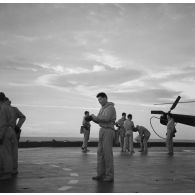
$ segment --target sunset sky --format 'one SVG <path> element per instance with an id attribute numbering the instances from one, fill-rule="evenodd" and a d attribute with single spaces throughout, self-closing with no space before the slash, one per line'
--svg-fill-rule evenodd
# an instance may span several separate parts
<path id="1" fill-rule="evenodd" d="M 0 3 L 0 88 L 25 115 L 27 119 L 22 129 L 22 136 L 81 137 L 79 131 L 84 111 L 88 110 L 92 113 L 97 114 L 100 107 L 96 97 L 97 93 L 103 91 L 108 94 L 108 100 L 115 103 L 118 120 L 121 116 L 121 112 L 132 113 L 135 125 L 143 125 L 149 129 L 152 134 L 151 138 L 158 138 L 152 131 L 150 124 L 151 110 L 159 110 L 168 111 L 172 105 L 154 106 L 155 103 L 172 102 L 180 95 L 182 101 L 195 100 L 195 4 L 135 4 L 131 3 L 127 4 L 102 3 L 90 4 L 85 3 L 75 4 L 6 4 Z M 177 124 L 177 139 L 195 139 L 195 127 Z M 195 115 L 195 103 L 189 104 L 178 104 L 173 113 L 177 113 Z M 161 125 L 157 119 L 153 123 L 156 131 L 164 138 L 166 127 Z M 98 137 L 98 125 L 92 123 L 91 137 Z"/>

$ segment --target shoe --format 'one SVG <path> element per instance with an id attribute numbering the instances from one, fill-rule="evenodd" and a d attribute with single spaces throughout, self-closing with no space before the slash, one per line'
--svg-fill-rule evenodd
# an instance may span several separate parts
<path id="1" fill-rule="evenodd" d="M 168 155 L 173 156 L 175 154 L 173 152 L 169 152 Z"/>
<path id="2" fill-rule="evenodd" d="M 102 181 L 104 179 L 103 176 L 95 176 L 91 178 L 93 179 L 92 180 Z"/>
<path id="3" fill-rule="evenodd" d="M 105 178 L 104 177 L 103 182 L 113 182 L 115 180 L 112 178 Z"/>
<path id="4" fill-rule="evenodd" d="M 143 152 L 145 150 L 139 150 L 139 152 Z"/>

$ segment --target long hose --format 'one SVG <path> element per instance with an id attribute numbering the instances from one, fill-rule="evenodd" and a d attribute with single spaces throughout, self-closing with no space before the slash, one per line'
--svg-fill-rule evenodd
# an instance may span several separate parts
<path id="1" fill-rule="evenodd" d="M 152 125 L 151 119 L 152 120 L 154 118 L 160 119 L 160 118 L 153 116 L 150 118 L 150 124 L 152 128 L 152 129 L 156 135 L 160 138 L 164 140 L 166 140 L 166 138 L 160 136 L 154 129 Z"/>

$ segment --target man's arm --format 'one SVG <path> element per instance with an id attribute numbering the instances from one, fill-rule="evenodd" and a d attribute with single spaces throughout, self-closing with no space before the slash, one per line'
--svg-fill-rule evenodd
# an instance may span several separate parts
<path id="1" fill-rule="evenodd" d="M 114 107 L 112 107 L 110 108 L 106 110 L 105 109 L 105 114 L 104 115 L 100 115 L 98 116 L 92 115 L 93 119 L 94 122 L 99 123 L 104 123 L 111 122 L 113 118 L 114 115 L 116 118 L 116 112 Z"/>
<path id="2" fill-rule="evenodd" d="M 16 107 L 17 113 L 17 118 L 19 119 L 17 124 L 15 125 L 19 128 L 21 128 L 26 119 L 26 116 L 17 108 Z"/>

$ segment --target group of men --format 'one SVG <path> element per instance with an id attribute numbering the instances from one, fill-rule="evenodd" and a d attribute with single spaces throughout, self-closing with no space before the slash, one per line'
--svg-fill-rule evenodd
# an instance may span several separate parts
<path id="1" fill-rule="evenodd" d="M 84 132 L 84 141 L 81 149 L 85 152 L 87 151 L 87 143 L 89 139 L 90 131 L 90 121 L 97 123 L 100 127 L 99 134 L 99 138 L 97 154 L 97 175 L 91 179 L 100 181 L 109 182 L 114 182 L 113 150 L 112 152 L 113 141 L 115 136 L 115 125 L 119 128 L 121 148 L 121 151 L 129 151 L 131 154 L 134 153 L 133 144 L 133 132 L 138 132 L 140 137 L 141 152 L 147 152 L 147 142 L 150 136 L 150 133 L 145 127 L 137 125 L 136 128 L 132 120 L 132 115 L 129 113 L 126 120 L 126 113 L 122 113 L 122 117 L 116 124 L 116 111 L 113 103 L 108 101 L 107 95 L 103 92 L 99 92 L 96 96 L 101 106 L 101 108 L 97 116 L 93 114 L 91 116 L 87 110 L 84 117 L 82 128 Z M 3 92 L 0 92 L 0 180 L 2 180 L 10 178 L 18 173 L 18 144 L 20 136 L 21 128 L 26 118 L 24 114 L 20 112 L 18 108 L 11 106 L 11 101 L 7 98 Z M 172 114 L 168 114 L 167 135 L 167 145 L 169 152 L 169 154 L 173 155 L 173 139 L 175 131 L 174 121 L 171 115 Z"/>
<path id="2" fill-rule="evenodd" d="M 136 137 L 136 141 L 140 143 L 140 148 L 142 149 L 138 152 L 142 152 L 147 153 L 147 143 L 151 134 L 150 134 L 149 130 L 144 127 L 145 126 L 141 126 L 137 125 L 135 128 L 133 121 L 132 120 L 132 115 L 130 114 L 129 113 L 126 120 L 126 113 L 122 113 L 122 118 L 118 120 L 115 124 L 118 129 L 115 131 L 119 133 L 120 142 L 121 152 L 127 152 L 127 151 L 131 154 L 135 153 L 134 152 L 133 139 L 133 132 L 137 132 L 140 134 Z M 83 128 L 82 129 L 80 133 L 83 134 L 83 143 L 81 148 L 83 152 L 85 152 L 90 151 L 87 149 L 90 133 L 90 129 L 91 125 L 89 120 L 85 120 L 89 117 L 90 117 L 89 111 L 86 111 L 85 110 L 81 128 Z M 117 134 L 115 134 L 115 137 L 117 137 Z"/>
<path id="3" fill-rule="evenodd" d="M 13 176 L 18 174 L 18 144 L 20 136 L 21 130 L 21 128 L 23 124 L 26 119 L 25 115 L 16 107 L 11 106 L 11 101 L 7 98 L 3 92 L 0 92 L 0 180 L 8 179 L 12 177 Z"/>
<path id="4" fill-rule="evenodd" d="M 139 140 L 141 149 L 140 152 L 147 153 L 147 143 L 150 136 L 150 132 L 143 126 L 138 125 L 135 127 L 132 119 L 132 115 L 128 114 L 126 120 L 126 113 L 122 113 L 122 118 L 116 122 L 116 111 L 113 103 L 108 101 L 108 97 L 104 92 L 100 92 L 96 96 L 101 106 L 101 108 L 97 116 L 93 114 L 89 116 L 89 111 L 85 111 L 82 126 L 84 130 L 84 138 L 83 142 L 82 149 L 85 153 L 87 150 L 87 143 L 89 139 L 90 129 L 90 120 L 100 125 L 99 138 L 97 154 L 97 175 L 92 178 L 94 180 L 108 182 L 113 182 L 114 180 L 113 152 L 112 150 L 113 142 L 115 134 L 115 125 L 118 127 L 120 139 L 121 152 L 126 152 L 127 150 L 130 154 L 134 154 L 133 141 L 133 132 L 138 132 L 139 134 L 137 138 Z M 173 118 L 172 118 L 171 114 L 168 114 L 167 134 L 167 138 L 166 142 L 169 153 L 168 154 L 173 155 L 173 139 L 175 131 L 175 127 Z"/>
<path id="5" fill-rule="evenodd" d="M 134 153 L 133 146 L 133 132 L 138 131 L 141 138 L 141 149 L 146 152 L 147 150 L 147 142 L 150 136 L 150 132 L 146 128 L 142 126 L 138 126 L 134 127 L 134 124 L 132 120 L 132 115 L 130 114 L 126 117 L 125 113 L 122 114 L 122 118 L 116 123 L 116 111 L 113 103 L 108 101 L 107 95 L 103 92 L 97 94 L 97 98 L 101 106 L 101 108 L 97 116 L 93 114 L 89 116 L 89 111 L 85 111 L 82 124 L 82 127 L 84 136 L 82 148 L 83 152 L 87 152 L 87 144 L 89 139 L 90 129 L 90 120 L 100 125 L 99 138 L 97 154 L 97 175 L 91 179 L 95 180 L 99 180 L 107 182 L 113 182 L 114 178 L 113 153 L 112 148 L 115 135 L 115 126 L 119 127 L 120 136 L 120 140 L 122 151 L 129 151 L 131 154 Z"/>
<path id="6" fill-rule="evenodd" d="M 120 119 L 116 122 L 116 126 L 118 127 L 119 135 L 120 140 L 121 152 L 125 152 L 127 151 L 131 153 L 129 154 L 133 154 L 134 153 L 133 138 L 133 132 L 138 132 L 139 134 L 136 139 L 140 144 L 141 149 L 140 152 L 148 153 L 147 152 L 147 143 L 151 134 L 150 134 L 149 130 L 142 126 L 137 125 L 135 128 L 134 123 L 132 120 L 132 114 L 128 114 L 127 119 L 126 118 L 126 113 L 122 113 L 122 118 Z"/>

